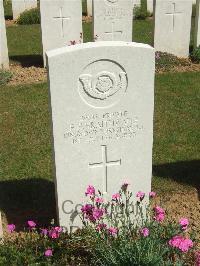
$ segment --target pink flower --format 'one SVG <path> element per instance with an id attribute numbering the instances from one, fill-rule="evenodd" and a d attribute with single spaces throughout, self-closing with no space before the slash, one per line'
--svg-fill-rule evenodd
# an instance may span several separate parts
<path id="1" fill-rule="evenodd" d="M 55 239 L 59 238 L 60 234 L 60 233 L 55 230 L 55 228 L 52 228 L 49 232 L 49 237 L 53 239 Z"/>
<path id="2" fill-rule="evenodd" d="M 33 221 L 28 221 L 28 223 L 27 221 L 28 225 L 31 229 L 36 227 L 36 223 Z"/>
<path id="3" fill-rule="evenodd" d="M 186 230 L 189 224 L 189 222 L 187 218 L 182 218 L 179 220 L 179 224 L 181 225 L 182 230 Z"/>
<path id="4" fill-rule="evenodd" d="M 175 236 L 170 240 L 169 241 L 169 245 L 173 247 L 178 248 L 182 240 L 182 236 Z"/>
<path id="5" fill-rule="evenodd" d="M 48 230 L 46 229 L 41 229 L 41 234 L 45 236 L 47 236 L 48 232 Z"/>
<path id="6" fill-rule="evenodd" d="M 152 198 L 156 197 L 156 192 L 152 191 L 149 193 L 149 197 Z"/>
<path id="7" fill-rule="evenodd" d="M 155 55 L 156 59 L 160 59 L 160 55 L 159 52 L 155 52 L 157 53 Z"/>
<path id="8" fill-rule="evenodd" d="M 108 230 L 109 234 L 113 236 L 115 236 L 118 232 L 118 228 L 114 227 L 110 227 Z"/>
<path id="9" fill-rule="evenodd" d="M 137 191 L 136 197 L 140 199 L 141 202 L 144 198 L 145 196 L 145 193 L 140 191 L 138 193 Z"/>
<path id="10" fill-rule="evenodd" d="M 13 233 L 15 230 L 16 226 L 13 224 L 8 224 L 7 227 L 7 229 L 9 233 Z"/>
<path id="11" fill-rule="evenodd" d="M 96 203 L 100 203 L 100 204 L 104 202 L 104 200 L 105 199 L 98 197 L 95 199 Z"/>
<path id="12" fill-rule="evenodd" d="M 98 224 L 96 227 L 96 230 L 99 231 L 101 231 L 107 227 L 107 225 L 103 223 L 100 223 L 102 224 Z"/>
<path id="13" fill-rule="evenodd" d="M 95 194 L 95 188 L 93 186 L 89 185 L 87 188 L 86 192 L 85 193 L 86 196 L 90 195 L 88 196 L 94 196 Z"/>
<path id="14" fill-rule="evenodd" d="M 119 200 L 121 196 L 120 193 L 117 193 L 112 195 L 112 200 Z"/>
<path id="15" fill-rule="evenodd" d="M 144 228 L 140 229 L 140 234 L 144 237 L 150 236 L 149 235 L 149 229 L 147 228 Z"/>
<path id="16" fill-rule="evenodd" d="M 85 218 L 92 222 L 95 222 L 95 220 L 93 216 L 93 214 L 94 206 L 93 206 L 90 204 L 86 204 L 81 208 L 82 214 L 83 212 L 84 218 Z"/>
<path id="17" fill-rule="evenodd" d="M 62 227 L 56 227 L 54 228 L 56 232 L 61 233 L 62 231 Z"/>
<path id="18" fill-rule="evenodd" d="M 159 213 L 161 214 L 157 214 L 155 218 L 156 221 L 159 222 L 163 222 L 165 218 L 165 214 Z"/>
<path id="19" fill-rule="evenodd" d="M 183 252 L 188 252 L 189 249 L 193 247 L 193 243 L 191 239 L 185 238 L 181 236 L 175 236 L 170 240 L 169 241 L 169 245 L 173 247 L 178 249 Z"/>
<path id="20" fill-rule="evenodd" d="M 184 239 L 185 240 L 181 241 L 179 248 L 182 252 L 188 252 L 189 249 L 193 247 L 193 243 L 191 239 L 186 239 L 188 238 Z"/>
<path id="21" fill-rule="evenodd" d="M 82 206 L 81 210 L 83 214 L 89 215 L 87 214 L 92 214 L 93 209 L 94 207 L 90 204 L 84 204 L 86 205 Z"/>
<path id="22" fill-rule="evenodd" d="M 94 219 L 97 220 L 98 220 L 102 217 L 104 213 L 104 209 L 100 209 L 96 208 L 93 210 L 93 214 L 92 214 Z"/>
<path id="23" fill-rule="evenodd" d="M 47 249 L 44 253 L 44 254 L 46 257 L 50 257 L 54 254 L 53 253 L 51 249 Z"/>
<path id="24" fill-rule="evenodd" d="M 165 218 L 165 213 L 164 209 L 160 208 L 162 207 L 157 206 L 154 208 L 154 212 L 155 214 L 154 219 L 158 222 L 163 222 L 163 221 Z"/>

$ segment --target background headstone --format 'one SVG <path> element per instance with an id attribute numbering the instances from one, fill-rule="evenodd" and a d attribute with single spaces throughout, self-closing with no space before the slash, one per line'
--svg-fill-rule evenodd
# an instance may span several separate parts
<path id="1" fill-rule="evenodd" d="M 104 0 L 106 1 L 93 0 L 93 9 L 94 13 L 93 18 L 93 35 L 95 41 L 132 41 L 132 35 L 133 13 L 133 4 L 132 0 Z"/>
<path id="2" fill-rule="evenodd" d="M 58 210 L 60 225 L 67 227 L 81 225 L 77 214 L 83 201 L 86 188 L 89 184 L 102 191 L 105 197 L 110 199 L 112 194 L 118 192 L 123 182 L 127 180 L 134 195 L 139 191 L 147 193 L 151 190 L 152 156 L 153 127 L 154 86 L 155 56 L 154 49 L 148 45 L 124 42 L 95 42 L 63 48 L 47 52 L 48 61 L 53 130 Z"/>
<path id="3" fill-rule="evenodd" d="M 1 211 L 0 213 L 0 241 L 3 237 L 3 231 L 2 222 Z"/>
<path id="4" fill-rule="evenodd" d="M 43 49 L 44 59 L 44 65 L 46 65 L 46 60 L 45 55 L 46 51 L 61 47 L 78 43 L 82 42 L 82 4 L 81 0 L 59 0 L 55 1 L 49 0 L 41 0 L 40 3 L 41 20 L 42 38 Z"/>
<path id="5" fill-rule="evenodd" d="M 190 35 L 191 26 L 192 6 L 192 1 L 190 0 L 184 1 L 186 0 L 156 0 L 154 14 L 154 22 L 155 26 L 154 35 L 154 46 L 157 51 L 167 52 L 175 55 L 181 57 L 188 57 L 189 53 Z"/>
<path id="6" fill-rule="evenodd" d="M 0 0 L 0 69 L 8 69 L 9 67 L 8 49 L 7 44 L 6 30 L 4 14 L 3 0 Z"/>
<path id="7" fill-rule="evenodd" d="M 92 16 L 92 0 L 87 0 L 87 14 L 88 16 Z"/>
<path id="8" fill-rule="evenodd" d="M 153 0 L 147 0 L 147 10 L 151 13 L 153 13 Z"/>
<path id="9" fill-rule="evenodd" d="M 200 44 L 200 0 L 197 0 L 196 7 L 196 13 L 195 28 L 195 32 L 194 43 L 194 47 L 198 47 Z"/>
<path id="10" fill-rule="evenodd" d="M 14 20 L 18 18 L 22 12 L 24 12 L 26 10 L 33 9 L 31 8 L 36 8 L 37 6 L 37 0 L 12 0 L 12 4 L 13 18 Z"/>

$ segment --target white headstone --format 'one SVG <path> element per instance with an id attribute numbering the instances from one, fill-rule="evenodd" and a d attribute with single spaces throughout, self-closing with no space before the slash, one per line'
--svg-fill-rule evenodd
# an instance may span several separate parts
<path id="1" fill-rule="evenodd" d="M 155 54 L 153 48 L 144 44 L 121 42 L 97 42 L 83 44 L 59 49 L 47 52 L 52 115 L 54 147 L 58 212 L 60 225 L 68 227 L 77 226 L 81 224 L 76 214 L 84 200 L 84 195 L 86 188 L 89 184 L 102 191 L 106 198 L 111 198 L 111 194 L 118 192 L 123 182 L 127 181 L 131 184 L 130 189 L 134 195 L 140 190 L 148 193 L 151 189 L 152 153 L 153 131 L 154 83 Z"/>
<path id="2" fill-rule="evenodd" d="M 6 30 L 4 14 L 3 0 L 0 0 L 0 69 L 8 69 L 9 67 L 9 63 L 8 52 L 7 43 Z"/>
<path id="3" fill-rule="evenodd" d="M 93 32 L 94 40 L 99 41 L 132 41 L 132 35 L 133 13 L 133 4 L 132 0 L 106 0 L 102 1 L 98 0 L 93 0 L 93 13 L 94 11 L 93 20 Z"/>
<path id="4" fill-rule="evenodd" d="M 200 0 L 197 0 L 196 7 L 196 12 L 195 27 L 195 32 L 194 43 L 194 47 L 198 47 L 200 44 Z"/>
<path id="5" fill-rule="evenodd" d="M 2 224 L 1 211 L 0 213 L 0 241 L 3 237 L 3 228 Z"/>
<path id="6" fill-rule="evenodd" d="M 154 38 L 154 46 L 157 51 L 167 52 L 175 55 L 181 57 L 188 57 L 189 53 L 190 35 L 191 26 L 192 4 L 192 0 L 164 0 L 166 1 L 160 0 L 156 0 L 154 14 L 155 25 Z"/>
<path id="7" fill-rule="evenodd" d="M 153 13 L 153 0 L 147 0 L 147 10 L 151 13 Z"/>
<path id="8" fill-rule="evenodd" d="M 12 6 L 13 14 L 13 18 L 14 20 L 18 18 L 22 12 L 23 13 L 26 10 L 33 9 L 31 8 L 36 8 L 37 6 L 37 0 L 12 0 Z"/>
<path id="9" fill-rule="evenodd" d="M 133 8 L 137 6 L 140 6 L 141 3 L 140 0 L 132 0 L 133 4 Z"/>
<path id="10" fill-rule="evenodd" d="M 87 0 L 87 14 L 88 16 L 92 16 L 92 0 Z"/>
<path id="11" fill-rule="evenodd" d="M 49 0 L 40 0 L 41 23 L 42 35 L 43 50 L 44 58 L 44 65 L 46 65 L 46 60 L 45 55 L 46 51 L 54 49 L 59 48 L 73 44 L 82 42 L 82 11 L 82 5 L 81 0 L 59 0 L 55 1 Z"/>

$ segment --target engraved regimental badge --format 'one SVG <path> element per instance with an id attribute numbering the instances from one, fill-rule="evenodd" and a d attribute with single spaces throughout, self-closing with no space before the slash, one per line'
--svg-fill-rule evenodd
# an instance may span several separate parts
<path id="1" fill-rule="evenodd" d="M 105 108 L 110 107 L 114 105 L 119 102 L 121 98 L 127 90 L 128 82 L 126 71 L 124 69 L 121 65 L 113 61 L 107 60 L 100 60 L 91 63 L 83 70 L 83 74 L 79 75 L 79 93 L 81 97 L 84 102 L 92 107 L 101 108 Z"/>

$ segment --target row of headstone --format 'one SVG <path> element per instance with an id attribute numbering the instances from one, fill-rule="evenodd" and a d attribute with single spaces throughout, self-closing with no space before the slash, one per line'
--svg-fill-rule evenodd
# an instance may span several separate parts
<path id="1" fill-rule="evenodd" d="M 46 65 L 45 58 L 46 51 L 57 48 L 76 43 L 81 43 L 83 35 L 82 32 L 82 8 L 81 1 L 65 0 L 52 1 L 50 0 L 41 0 L 40 3 L 41 16 L 42 38 L 44 57 L 44 65 Z M 155 49 L 158 51 L 168 52 L 181 57 L 187 57 L 189 54 L 189 49 L 191 22 L 192 1 L 180 1 L 182 0 L 167 1 L 157 0 L 154 9 L 155 20 L 154 43 Z M 100 1 L 96 0 L 94 4 L 93 8 L 96 15 L 93 17 L 94 41 L 132 41 L 132 27 L 133 23 L 132 16 L 132 0 L 112 0 Z M 8 56 L 3 7 L 3 1 L 1 0 L 1 20 L 2 22 L 0 26 L 1 34 L 1 41 L 0 46 L 1 50 L 0 59 L 1 68 L 8 68 Z M 195 33 L 195 44 L 199 46 L 200 32 L 199 0 L 197 2 L 197 9 Z"/>
<path id="2" fill-rule="evenodd" d="M 180 57 L 188 57 L 189 53 L 192 7 L 192 0 L 173 0 L 166 1 L 160 0 L 156 0 L 154 7 L 154 46 L 157 51 L 168 52 Z M 47 7 L 45 0 L 41 0 L 42 38 L 43 39 L 44 53 L 48 50 L 70 44 L 70 42 L 81 42 L 80 35 L 82 36 L 81 15 L 81 1 L 64 1 L 56 1 L 56 4 L 49 2 Z M 94 0 L 89 2 L 87 2 L 94 6 L 92 8 L 95 15 L 93 17 L 93 33 L 94 41 L 132 41 L 133 11 L 132 7 L 133 1 L 131 0 L 106 0 L 104 1 Z"/>
<path id="3" fill-rule="evenodd" d="M 6 30 L 5 23 L 4 11 L 3 0 L 0 0 L 0 69 L 8 69 L 9 67 L 8 49 L 7 44 Z"/>
<path id="4" fill-rule="evenodd" d="M 22 13 L 26 10 L 33 9 L 31 8 L 36 8 L 37 6 L 37 0 L 12 0 L 12 4 L 13 18 L 15 20 L 19 17 L 21 13 Z"/>

